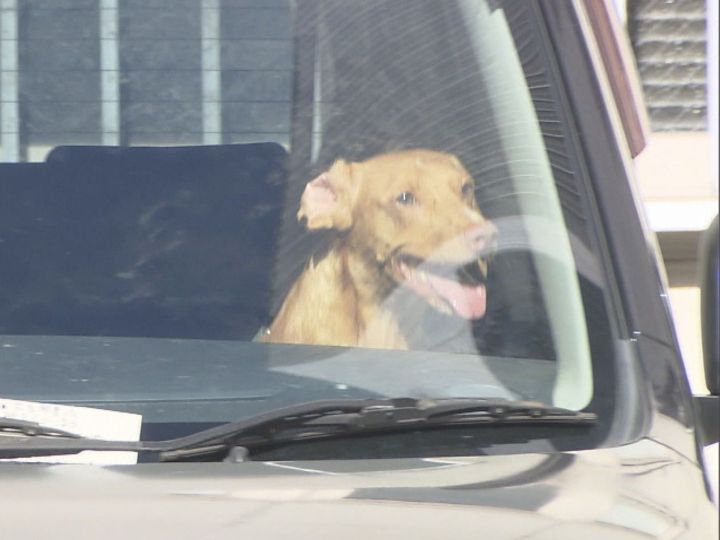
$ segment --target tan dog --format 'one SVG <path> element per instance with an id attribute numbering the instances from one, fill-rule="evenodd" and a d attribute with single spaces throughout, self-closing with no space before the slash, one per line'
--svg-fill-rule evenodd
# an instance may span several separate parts
<path id="1" fill-rule="evenodd" d="M 430 150 L 409 150 L 380 155 L 363 162 L 336 161 L 331 168 L 306 185 L 297 218 L 306 220 L 307 229 L 329 228 L 339 232 L 326 256 L 318 261 L 311 260 L 290 291 L 263 341 L 277 342 L 406 349 L 407 344 L 398 324 L 398 308 L 389 296 L 400 286 L 424 298 L 424 303 L 446 313 L 454 313 L 466 319 L 476 319 L 485 315 L 486 291 L 482 281 L 486 268 L 481 256 L 492 244 L 496 229 L 476 209 L 473 180 L 455 156 Z"/>

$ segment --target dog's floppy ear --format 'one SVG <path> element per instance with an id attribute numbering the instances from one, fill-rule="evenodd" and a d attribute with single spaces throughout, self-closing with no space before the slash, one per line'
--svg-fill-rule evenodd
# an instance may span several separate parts
<path id="1" fill-rule="evenodd" d="M 342 160 L 338 160 L 327 170 L 308 183 L 304 190 L 297 215 L 298 220 L 305 218 L 307 229 L 332 229 L 345 230 L 351 227 L 352 221 L 352 208 L 355 192 L 357 188 L 353 181 L 352 174 L 352 165 Z"/>

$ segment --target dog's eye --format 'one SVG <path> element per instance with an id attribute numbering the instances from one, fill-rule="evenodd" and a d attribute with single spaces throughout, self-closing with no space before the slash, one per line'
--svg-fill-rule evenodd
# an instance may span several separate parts
<path id="1" fill-rule="evenodd" d="M 474 195 L 474 186 L 470 183 L 466 183 L 462 185 L 461 191 L 463 198 L 467 198 L 469 199 L 473 197 Z"/>
<path id="2" fill-rule="evenodd" d="M 412 192 L 405 191 L 400 194 L 396 199 L 397 202 L 403 205 L 413 205 L 416 201 L 415 197 Z"/>

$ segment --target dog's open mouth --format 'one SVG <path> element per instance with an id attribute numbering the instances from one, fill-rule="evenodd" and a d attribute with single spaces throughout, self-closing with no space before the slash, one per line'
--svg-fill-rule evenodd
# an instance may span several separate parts
<path id="1" fill-rule="evenodd" d="M 486 307 L 486 289 L 485 285 L 486 269 L 486 262 L 481 259 L 462 265 L 424 261 L 411 256 L 401 255 L 394 258 L 392 262 L 393 270 L 401 283 L 422 297 L 435 308 L 448 314 L 453 313 L 466 319 L 478 319 L 485 315 Z"/>

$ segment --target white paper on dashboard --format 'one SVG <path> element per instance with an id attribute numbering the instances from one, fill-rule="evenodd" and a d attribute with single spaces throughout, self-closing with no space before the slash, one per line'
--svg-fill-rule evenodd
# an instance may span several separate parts
<path id="1" fill-rule="evenodd" d="M 113 441 L 139 441 L 142 419 L 142 415 L 93 408 L 53 404 L 0 398 L 0 417 L 33 422 L 72 433 L 84 437 Z M 137 452 L 83 451 L 78 454 L 21 458 L 1 461 L 15 461 L 39 463 L 70 463 L 108 465 L 137 463 Z"/>

